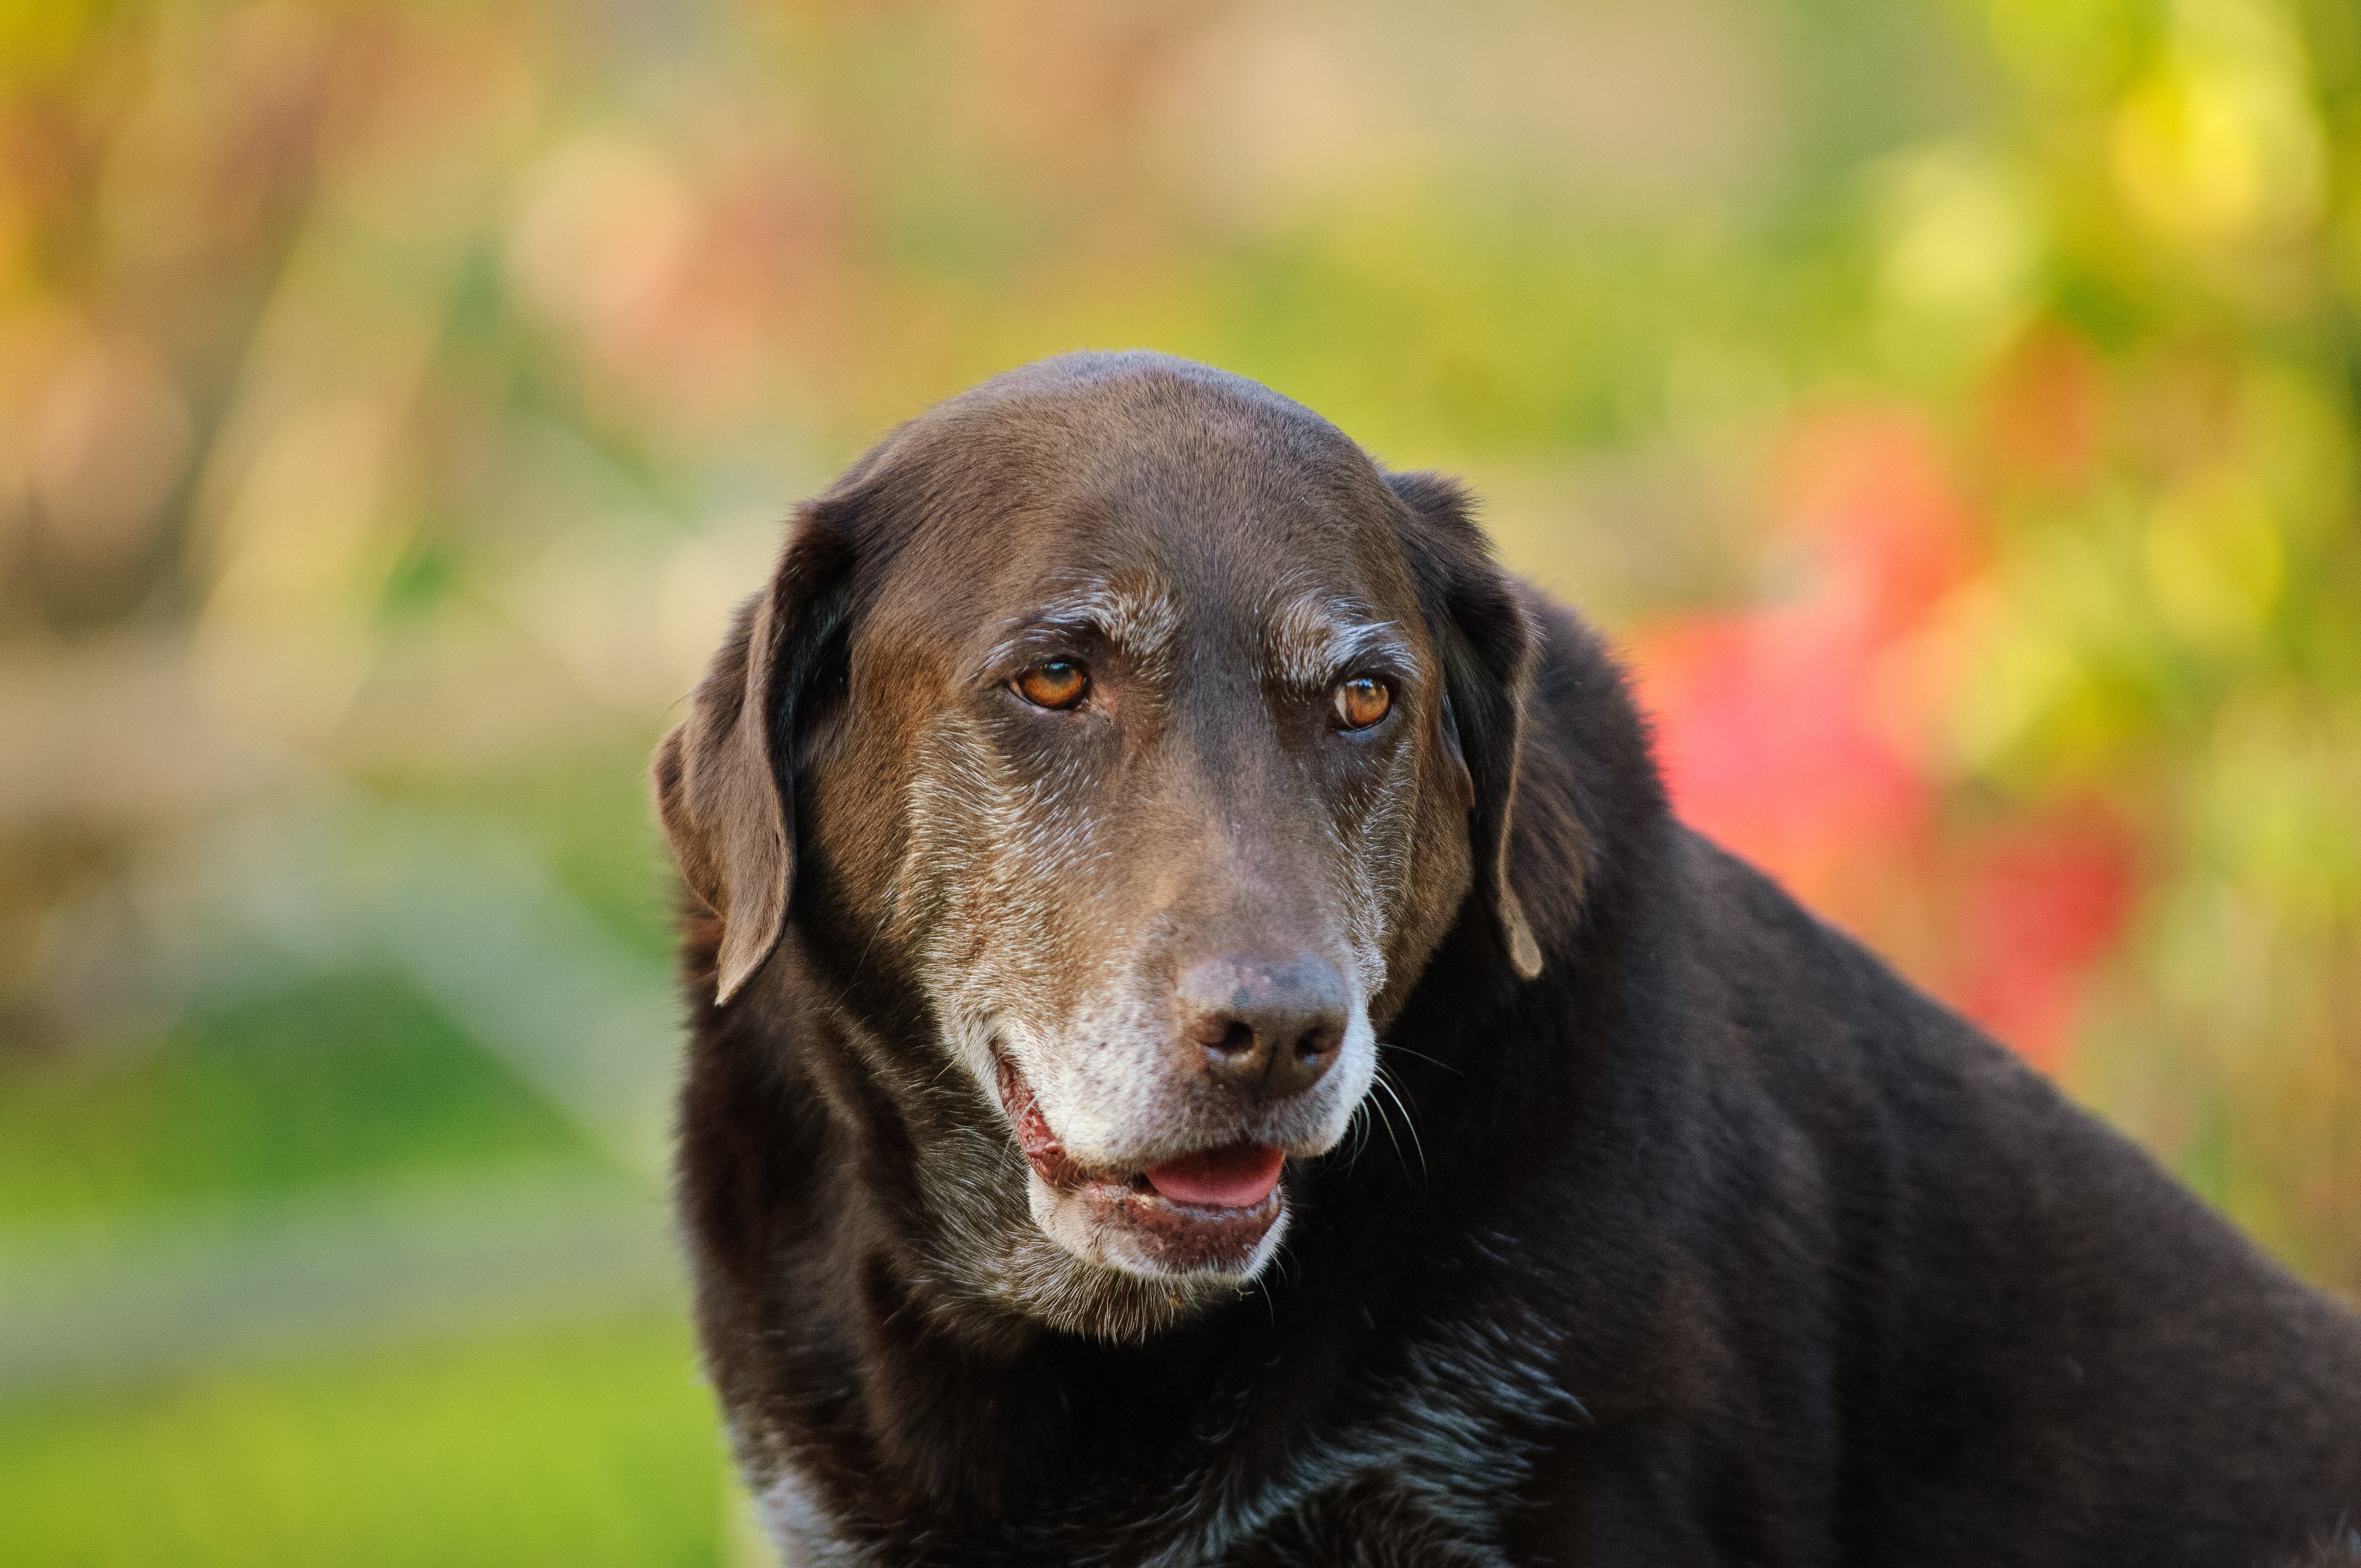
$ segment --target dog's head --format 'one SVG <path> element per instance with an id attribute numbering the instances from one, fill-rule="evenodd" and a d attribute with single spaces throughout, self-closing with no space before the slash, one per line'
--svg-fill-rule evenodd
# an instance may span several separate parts
<path id="1" fill-rule="evenodd" d="M 717 1001 L 770 983 L 784 933 L 898 1129 L 928 1269 L 950 1292 L 1085 1332 L 1139 1334 L 1257 1275 L 1279 1246 L 1290 1202 L 1284 1164 L 1335 1146 L 1375 1081 L 1381 1028 L 1475 890 L 1508 962 L 1530 976 L 1541 958 L 1508 880 L 1507 840 L 1532 629 L 1447 481 L 1383 473 L 1334 426 L 1251 382 L 1155 355 L 1078 355 L 1047 361 L 992 381 L 897 430 L 794 519 L 774 582 L 747 606 L 654 765 L 660 815 L 686 883 L 720 920 Z"/>

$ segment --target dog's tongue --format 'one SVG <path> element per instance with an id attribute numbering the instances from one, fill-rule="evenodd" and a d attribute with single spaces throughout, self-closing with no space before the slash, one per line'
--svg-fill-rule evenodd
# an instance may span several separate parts
<path id="1" fill-rule="evenodd" d="M 1161 1195 L 1175 1201 L 1211 1207 L 1252 1208 L 1263 1203 L 1277 1182 L 1284 1158 L 1283 1151 L 1264 1146 L 1243 1144 L 1193 1154 L 1148 1168 L 1144 1173 L 1148 1183 Z"/>

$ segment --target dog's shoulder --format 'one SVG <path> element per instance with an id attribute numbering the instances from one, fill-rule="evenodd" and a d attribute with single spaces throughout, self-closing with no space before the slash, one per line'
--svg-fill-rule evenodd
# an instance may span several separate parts
<path id="1" fill-rule="evenodd" d="M 2285 1518 L 2292 1534 L 2361 1497 L 2351 1433 L 2361 1429 L 2361 1320 L 2295 1278 L 2134 1144 L 1965 1019 L 1927 996 L 1855 939 L 1809 915 L 1770 879 L 1694 835 L 1685 835 L 1681 883 L 1724 1027 L 1704 1031 L 1714 1072 L 1745 1086 L 1722 1097 L 1751 1102 L 1810 1170 L 1784 1198 L 1819 1215 L 1825 1277 L 1837 1282 L 1837 1385 L 1850 1404 L 1897 1515 L 1911 1497 L 2048 1498 L 2048 1519 L 2014 1515 L 2018 1531 L 2111 1532 L 2169 1555 L 2174 1543 L 2212 1539 L 2233 1552 L 2257 1519 Z M 2177 1474 L 2205 1475 L 2205 1486 L 2179 1488 L 2158 1479 Z"/>

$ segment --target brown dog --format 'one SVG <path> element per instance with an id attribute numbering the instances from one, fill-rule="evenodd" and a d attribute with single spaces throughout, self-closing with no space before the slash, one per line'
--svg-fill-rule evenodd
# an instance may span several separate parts
<path id="1" fill-rule="evenodd" d="M 654 767 L 661 816 L 697 908 L 684 947 L 694 1032 L 682 1117 L 681 1199 L 707 1354 L 743 1464 L 793 1561 L 829 1563 L 2256 1563 L 2361 1507 L 2361 1332 L 1993 1046 L 1670 818 L 1620 678 L 1590 633 L 1499 575 L 1450 483 L 1384 472 L 1324 421 L 1249 382 L 1153 355 L 1087 355 L 1009 374 L 900 428 L 795 518 L 774 581 L 744 611 Z"/>

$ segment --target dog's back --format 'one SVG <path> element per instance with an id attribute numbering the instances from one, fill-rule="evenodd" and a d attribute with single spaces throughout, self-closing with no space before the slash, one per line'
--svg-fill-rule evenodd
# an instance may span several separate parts
<path id="1" fill-rule="evenodd" d="M 1848 938 L 1817 923 L 1752 869 L 1691 840 L 1717 1025 L 1706 1072 L 1744 1084 L 1731 1114 L 1765 1164 L 1795 1174 L 1777 1201 L 1826 1214 L 1816 1266 L 1838 1289 L 1814 1314 L 1782 1314 L 1775 1280 L 1730 1278 L 1730 1289 L 1760 1304 L 1769 1332 L 1802 1343 L 1831 1335 L 1830 1417 L 1841 1424 L 1857 1504 L 1847 1529 L 1881 1561 L 2231 1563 L 2251 1558 L 2258 1521 L 2280 1520 L 2289 1541 L 2320 1531 L 2361 1497 L 2361 1328 L 2351 1314 L 2291 1277 L 2125 1141 L 2073 1106 L 2014 1057 L 1909 988 Z"/>

